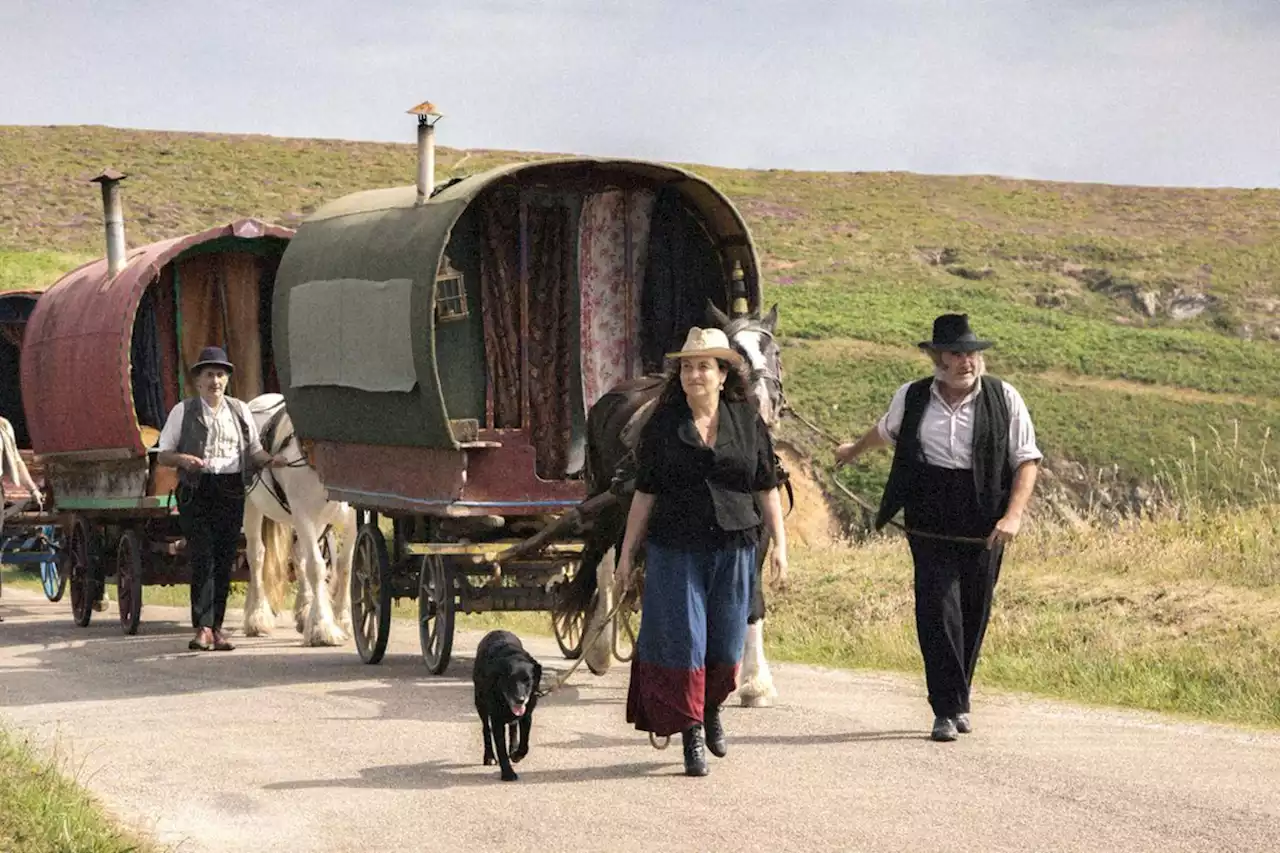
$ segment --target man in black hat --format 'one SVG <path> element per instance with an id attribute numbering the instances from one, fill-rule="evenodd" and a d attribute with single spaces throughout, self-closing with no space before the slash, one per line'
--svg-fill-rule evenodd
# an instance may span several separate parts
<path id="1" fill-rule="evenodd" d="M 256 425 L 245 403 L 224 393 L 234 369 L 221 347 L 205 347 L 190 372 L 198 395 L 182 401 L 168 415 L 158 443 L 158 464 L 179 468 L 178 498 L 180 522 L 187 544 L 187 557 L 191 572 L 191 613 L 195 636 L 188 645 L 193 650 L 233 651 L 222 630 L 232 568 L 235 561 L 243 518 L 246 485 L 258 467 L 269 465 L 281 467 L 288 463 L 283 456 L 272 457 L 261 445 Z"/>
<path id="2" fill-rule="evenodd" d="M 1035 483 L 1040 458 L 1031 417 L 1020 394 L 1011 385 L 986 374 L 982 352 L 992 345 L 973 334 L 966 314 L 945 314 L 934 320 L 932 340 L 918 344 L 934 360 L 934 375 L 899 387 L 885 415 L 861 438 L 836 449 L 837 465 L 850 464 L 869 449 L 894 446 L 893 463 L 875 523 L 878 531 L 902 509 L 914 566 L 916 627 L 925 669 L 929 700 L 935 715 L 931 738 L 946 742 L 972 730 L 969 715 L 970 686 L 988 621 L 1005 544 L 1017 535 Z"/>

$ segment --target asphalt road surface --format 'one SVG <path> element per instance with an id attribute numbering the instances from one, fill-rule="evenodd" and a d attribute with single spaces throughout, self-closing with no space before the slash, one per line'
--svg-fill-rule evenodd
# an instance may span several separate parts
<path id="1" fill-rule="evenodd" d="M 1280 851 L 1280 736 L 1002 695 L 976 696 L 973 733 L 950 745 L 929 742 L 922 679 L 777 665 L 778 705 L 768 709 L 726 709 L 731 752 L 702 780 L 683 777 L 679 740 L 660 753 L 623 721 L 627 667 L 597 679 L 582 668 L 565 689 L 543 700 L 535 714 L 531 750 L 515 783 L 500 783 L 496 768 L 482 766 L 480 731 L 472 703 L 469 669 L 478 634 L 458 634 L 454 662 L 445 676 L 429 676 L 418 655 L 415 625 L 397 621 L 384 663 L 364 666 L 352 647 L 303 649 L 291 627 L 268 639 L 243 639 L 235 653 L 188 653 L 184 609 L 147 607 L 139 636 L 123 637 L 111 610 L 84 630 L 71 624 L 69 603 L 50 604 L 37 594 L 9 588 L 0 604 L 0 719 L 55 752 L 116 816 L 187 853 L 253 851 L 700 851 L 1180 851 Z M 551 640 L 532 637 L 527 644 L 549 672 L 567 667 Z"/>

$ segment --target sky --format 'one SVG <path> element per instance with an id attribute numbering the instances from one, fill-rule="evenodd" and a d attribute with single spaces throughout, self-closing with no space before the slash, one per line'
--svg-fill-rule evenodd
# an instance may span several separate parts
<path id="1" fill-rule="evenodd" d="M 1280 187 L 1280 0 L 741 0 L 693 0 L 504 2 L 500 0 L 300 0 L 268 2 L 161 0 L 0 0 L 0 124 L 99 124 L 121 127 L 412 142 L 415 122 L 404 110 L 429 99 L 446 115 L 438 127 L 438 144 L 454 147 L 547 151 L 748 168 L 972 174 L 1146 185 Z"/>

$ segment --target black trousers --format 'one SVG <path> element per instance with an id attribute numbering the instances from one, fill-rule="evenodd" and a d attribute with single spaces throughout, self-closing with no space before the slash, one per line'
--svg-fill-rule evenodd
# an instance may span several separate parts
<path id="1" fill-rule="evenodd" d="M 232 569 L 236 558 L 243 521 L 245 494 L 241 473 L 228 474 L 201 474 L 196 487 L 179 489 L 179 508 L 180 524 L 187 543 L 187 555 L 191 573 L 191 614 L 193 627 L 221 630 L 225 613 Z"/>
<path id="2" fill-rule="evenodd" d="M 913 559 L 916 629 L 925 669 L 929 702 L 936 716 L 952 716 L 970 711 L 970 688 L 988 623 L 1003 555 L 1002 545 L 988 551 L 983 545 L 956 543 L 910 535 L 909 540 Z M 904 515 L 908 528 L 948 535 L 985 538 L 994 524 L 980 511 L 972 471 L 918 465 Z"/>

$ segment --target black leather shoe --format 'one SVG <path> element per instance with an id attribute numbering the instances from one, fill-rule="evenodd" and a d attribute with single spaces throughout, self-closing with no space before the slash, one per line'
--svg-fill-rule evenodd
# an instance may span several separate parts
<path id="1" fill-rule="evenodd" d="M 685 770 L 685 774 L 689 776 L 707 776 L 709 772 L 705 749 L 702 725 L 694 725 L 682 733 Z"/>
<path id="2" fill-rule="evenodd" d="M 720 758 L 726 757 L 727 751 L 727 744 L 719 707 L 706 709 L 705 724 L 706 745 L 712 754 Z"/>

